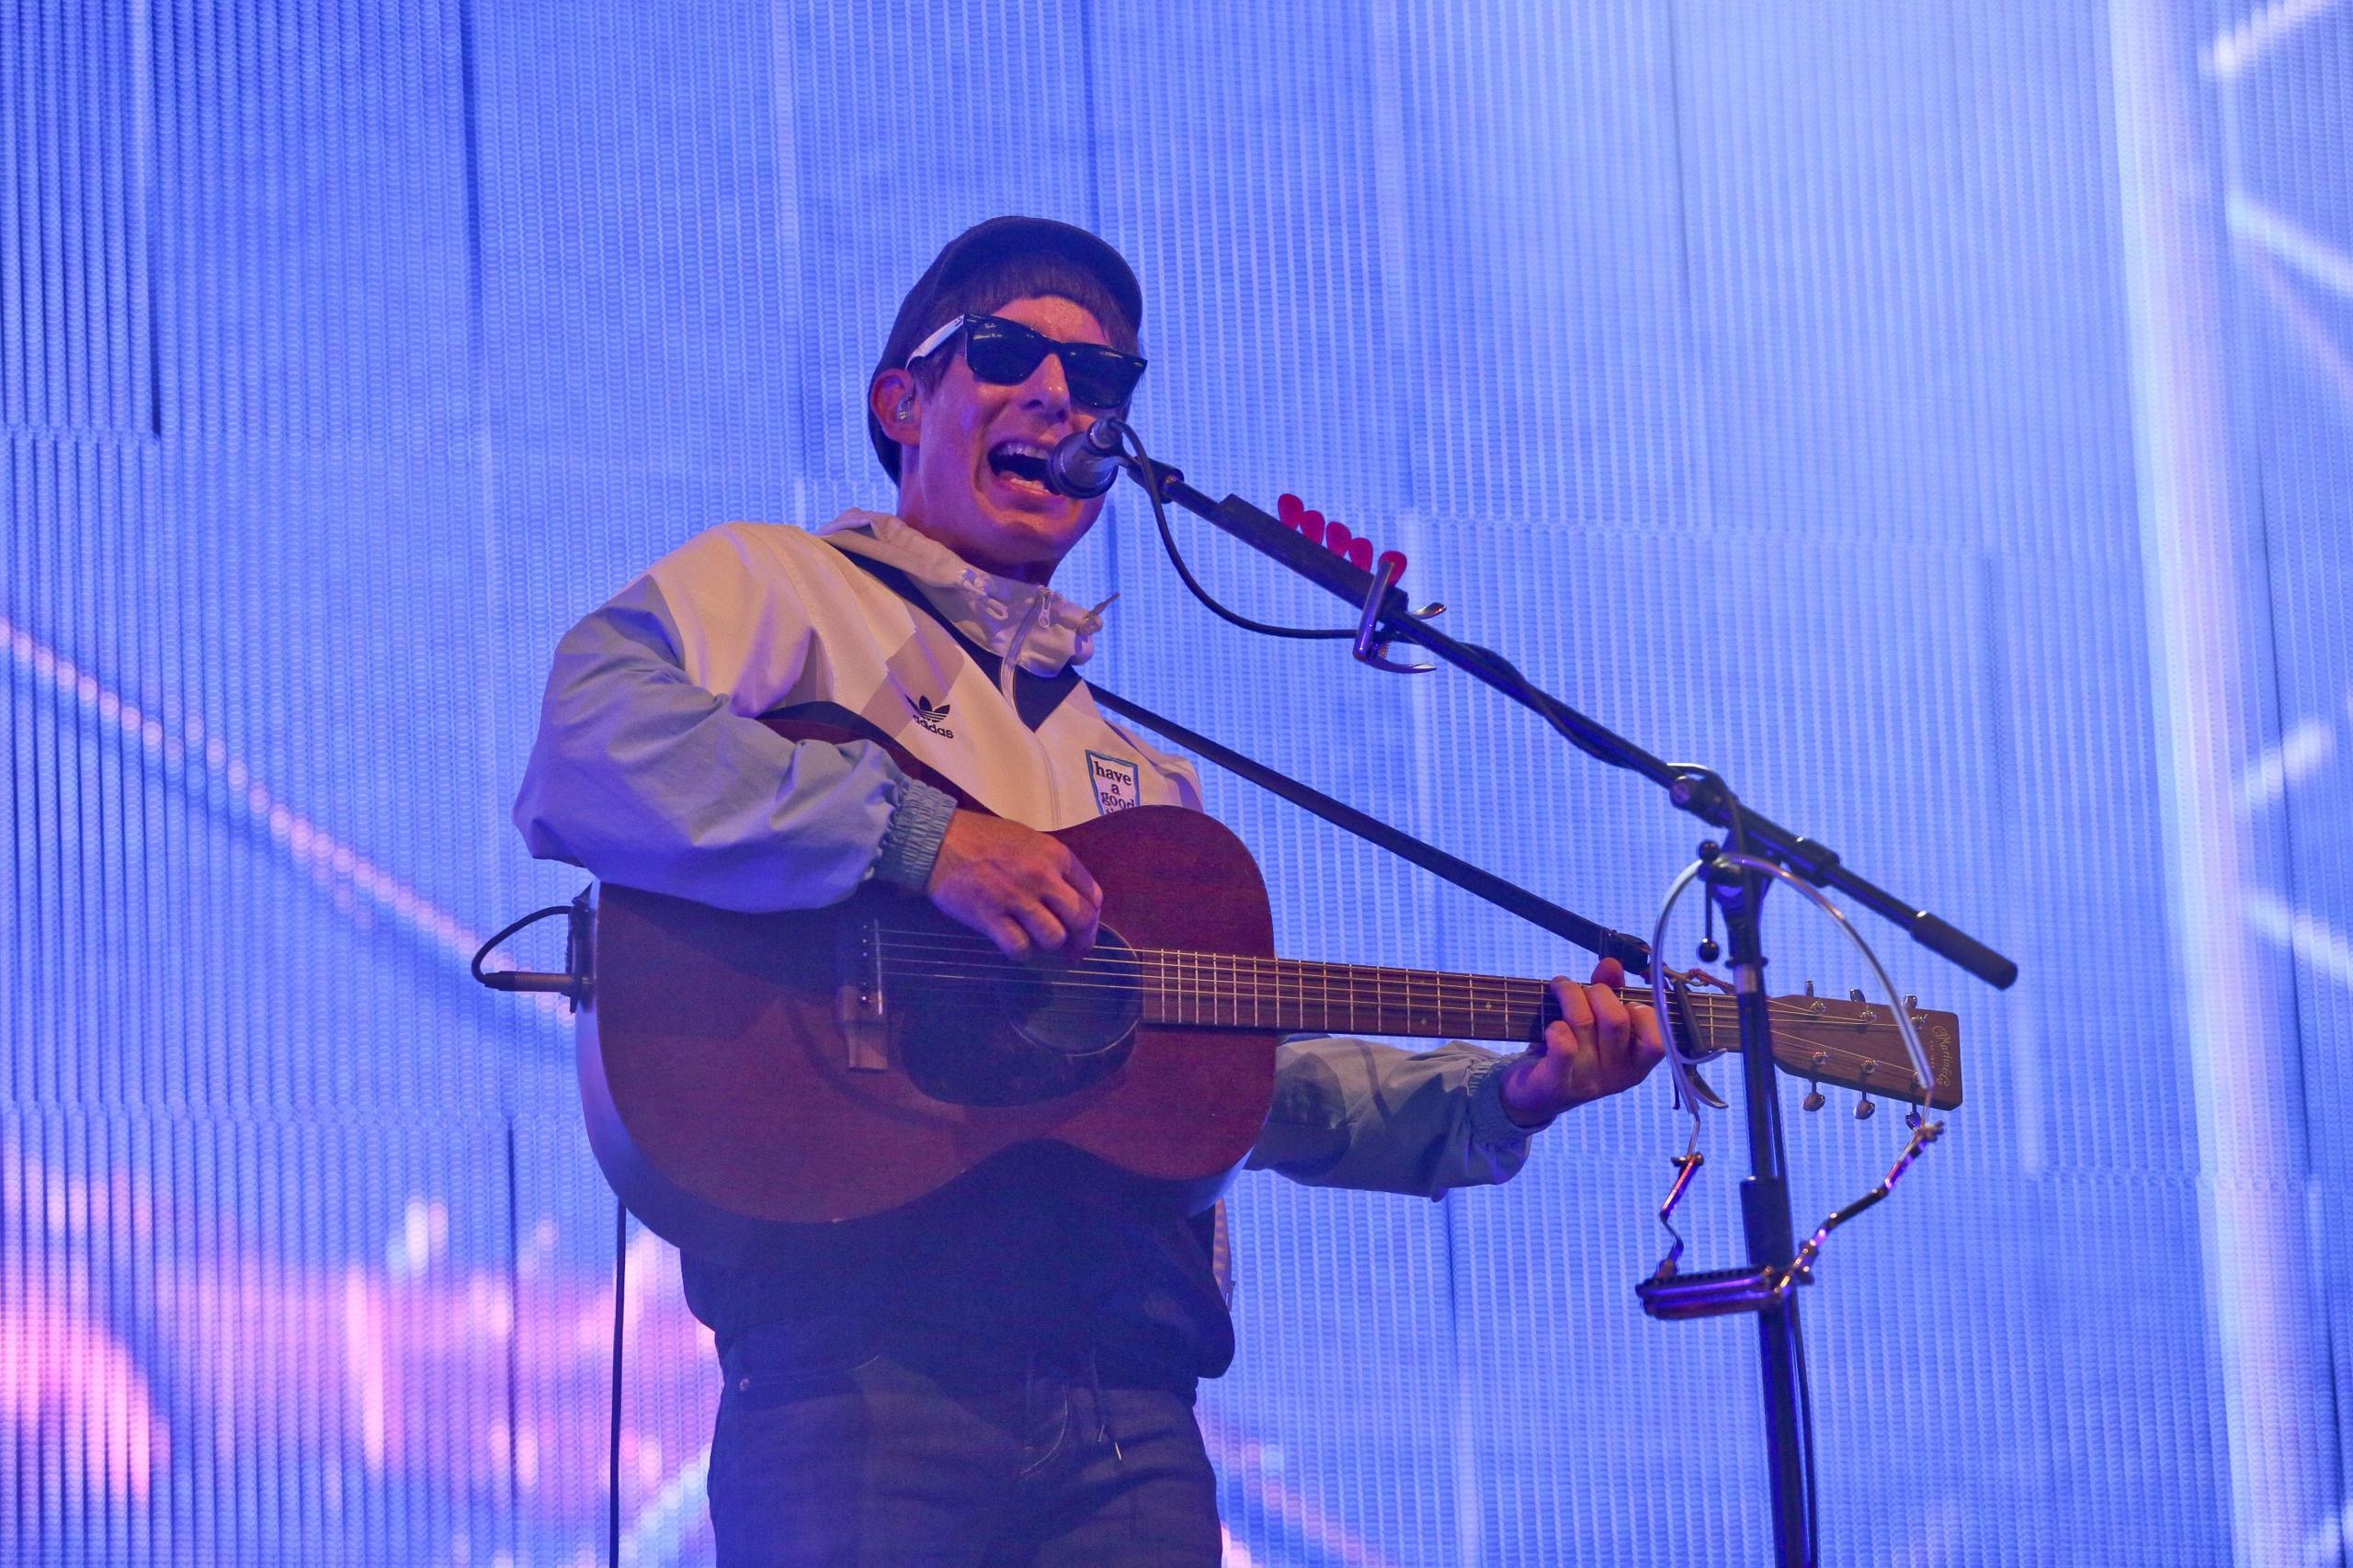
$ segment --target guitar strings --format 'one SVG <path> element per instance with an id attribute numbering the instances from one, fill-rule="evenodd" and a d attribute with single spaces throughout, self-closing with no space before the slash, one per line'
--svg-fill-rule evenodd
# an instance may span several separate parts
<path id="1" fill-rule="evenodd" d="M 1543 983 L 1516 976 L 1443 975 L 1438 971 L 1407 970 L 1378 966 L 1333 963 L 1321 960 L 1286 959 L 1276 955 L 1231 954 L 1202 950 L 1126 947 L 1114 950 L 1141 956 L 1182 960 L 1197 958 L 1206 960 L 1303 966 L 1312 965 L 1331 970 L 1345 970 L 1370 974 L 1408 975 L 1517 985 Z M 994 942 L 979 934 L 956 931 L 926 931 L 882 926 L 878 934 L 882 944 L 910 950 L 973 952 L 984 957 L 1003 957 Z"/>
<path id="2" fill-rule="evenodd" d="M 1541 986 L 1546 983 L 1519 977 L 1465 974 L 1286 958 L 1276 955 L 1224 953 L 1208 950 L 1123 947 L 1099 949 L 1078 961 L 1083 963 L 1125 956 L 1168 960 L 1285 966 L 1294 970 L 1314 970 L 1450 983 L 1465 983 L 1514 986 Z M 967 953 L 1008 962 L 993 942 L 978 934 L 919 931 L 885 928 L 880 937 L 881 946 L 900 950 Z M 1622 993 L 1643 992 L 1647 987 L 1620 987 Z M 1702 992 L 1698 998 L 1731 1000 Z"/>
<path id="3" fill-rule="evenodd" d="M 1413 993 L 1435 990 L 1439 993 L 1485 990 L 1522 993 L 1533 987 L 1540 994 L 1544 983 L 1499 977 L 1442 975 L 1435 972 L 1332 965 L 1309 967 L 1300 960 L 1163 949 L 1127 949 L 1088 955 L 1059 971 L 1066 977 L 1106 969 L 1131 974 L 1154 967 L 1165 975 L 1184 972 L 1193 980 L 1239 992 L 1244 987 L 1282 986 L 1329 989 L 1336 982 L 1358 990 L 1368 985 L 1385 991 L 1392 987 Z M 885 960 L 913 954 L 948 954 L 934 960 L 966 974 L 994 974 L 1017 967 L 1017 961 L 1003 957 L 991 943 L 962 944 L 886 939 L 879 949 Z"/>
<path id="4" fill-rule="evenodd" d="M 1187 1011 L 1213 1015 L 1229 1012 L 1233 1017 L 1160 1017 L 1141 1020 L 1164 1027 L 1222 1028 L 1282 1028 L 1281 1024 L 1242 1019 L 1239 1013 L 1245 1005 L 1255 1013 L 1262 1005 L 1278 1007 L 1293 999 L 1261 995 L 1205 994 L 1198 990 L 1185 993 L 1200 1005 Z M 901 992 L 912 988 L 918 997 L 964 996 L 974 983 L 990 977 L 984 971 L 900 971 L 895 975 Z M 1776 1051 L 1815 1051 L 1858 1061 L 1876 1060 L 1851 1051 L 1851 1042 L 1806 1033 L 1802 1021 L 1817 1017 L 1796 1008 L 1789 1009 L 1800 1022 L 1777 1028 Z M 1375 1034 L 1415 1034 L 1418 1028 L 1409 1021 L 1378 1017 L 1397 1010 L 1385 1002 L 1361 1009 L 1376 1013 L 1375 1022 L 1347 1025 Z M 1480 1010 L 1512 1014 L 1510 1028 L 1491 1034 L 1473 1028 L 1448 1029 L 1440 1032 L 1497 1040 L 1520 1039 L 1527 1031 L 1518 1022 L 1528 1010 L 1497 1006 Z M 1134 994 L 1153 991 L 1149 984 L 1094 984 L 1068 985 L 1067 989 Z M 1727 1054 L 1733 1047 L 1710 1049 L 1708 1056 Z M 1882 1092 L 1902 1093 L 1893 1082 L 1882 1086 Z"/>
<path id="5" fill-rule="evenodd" d="M 1541 1003 L 1491 994 L 1495 990 L 1543 989 L 1545 983 L 1508 977 L 1458 975 L 1247 955 L 1131 948 L 1089 955 L 1043 977 L 1058 990 L 1144 997 L 1159 993 L 1199 1004 L 1186 1012 L 1233 1015 L 1229 1023 L 1212 1017 L 1162 1017 L 1151 1021 L 1178 1027 L 1242 1027 L 1240 1010 L 1298 1006 L 1381 1015 L 1407 1012 L 1404 1029 L 1357 1024 L 1373 1033 L 1412 1032 L 1410 1013 L 1433 1009 L 1504 1015 L 1514 1027 L 1491 1036 L 1468 1028 L 1450 1030 L 1489 1039 L 1517 1039 L 1528 1031 L 1518 1022 Z M 983 937 L 903 931 L 879 934 L 877 954 L 890 971 L 884 978 L 938 994 L 1040 974 L 1006 957 Z M 1296 971 L 1292 993 L 1265 989 L 1257 965 L 1304 965 L 1370 976 L 1376 988 L 1398 983 L 1408 995 L 1344 995 L 1307 994 L 1314 976 Z M 1851 1042 L 1803 1033 L 1811 1025 L 1850 1023 L 1824 1017 L 1804 1001 L 1771 999 L 1768 1013 L 1780 1020 L 1779 1046 L 1852 1056 Z M 1711 1028 L 1736 1020 L 1737 999 L 1702 991 L 1683 995 L 1697 1022 Z M 971 955 L 910 968 L 904 955 L 927 951 Z M 1620 988 L 1626 1001 L 1647 1001 L 1646 990 Z M 1418 988 L 1454 989 L 1454 996 L 1413 994 Z M 1217 971 L 1222 966 L 1252 965 L 1254 975 Z M 1083 971 L 1115 971 L 1116 979 L 1083 979 Z M 1149 960 L 1161 971 L 1156 979 L 1144 973 Z"/>
<path id="6" fill-rule="evenodd" d="M 1128 978 L 1156 965 L 1161 987 L 1182 982 L 1191 989 L 1231 998 L 1254 995 L 1308 1000 L 1307 992 L 1321 988 L 1325 1002 L 1336 980 L 1361 996 L 1366 985 L 1374 990 L 1373 1005 L 1387 1006 L 1392 988 L 1404 994 L 1397 999 L 1411 1006 L 1431 1000 L 1442 1006 L 1451 999 L 1477 1010 L 1519 1008 L 1527 1006 L 1520 994 L 1534 987 L 1540 996 L 1545 983 L 1504 977 L 1465 976 L 1350 965 L 1324 965 L 1321 974 L 1298 967 L 1307 960 L 1159 949 L 1130 949 L 1078 959 L 1053 977 L 1058 983 L 1080 989 L 1097 985 L 1127 991 L 1151 987 L 1154 980 Z M 978 937 L 968 943 L 891 937 L 879 944 L 885 961 L 916 953 L 971 952 L 971 959 L 938 959 L 931 973 L 985 981 L 1021 971 L 1017 963 Z M 1735 999 L 1700 993 L 1684 998 L 1694 1011 L 1714 1018 L 1737 1008 Z M 1816 1015 L 1801 1002 L 1775 1000 L 1768 1005 L 1776 1014 L 1802 1018 Z M 1646 1001 L 1645 992 L 1620 987 L 1620 995 L 1630 1002 Z M 1084 976 L 1108 970 L 1120 977 L 1099 982 Z"/>
<path id="7" fill-rule="evenodd" d="M 1230 998 L 1202 998 L 1199 1006 L 1186 1010 L 1198 1016 L 1154 1016 L 1138 1021 L 1170 1028 L 1289 1029 L 1293 1025 L 1241 1017 L 1241 1003 Z M 1430 1032 L 1426 1026 L 1376 1013 L 1372 1020 L 1319 1027 L 1340 1027 L 1374 1034 L 1438 1034 L 1494 1040 L 1519 1040 L 1529 1032 L 1520 1014 L 1506 1019 L 1511 1027 L 1492 1032 L 1476 1027 L 1456 1027 Z M 1801 1022 L 1776 1028 L 1776 1053 L 1810 1051 L 1824 1054 L 1824 1077 L 1834 1062 L 1875 1062 L 1878 1058 L 1854 1051 L 1850 1040 L 1815 1036 Z M 912 989 L 918 1000 L 963 997 L 970 986 L 964 978 L 916 976 L 905 989 Z M 1731 1053 L 1734 1046 L 1711 1046 L 1703 1054 L 1711 1057 Z M 1878 1086 L 1902 1098 L 1903 1089 L 1891 1080 Z"/>
<path id="8" fill-rule="evenodd" d="M 1308 982 L 1347 979 L 1356 983 L 1521 988 L 1543 988 L 1546 983 L 1518 977 L 1449 974 L 1434 971 L 1282 958 L 1271 955 L 1229 954 L 1185 949 L 1125 948 L 1107 952 L 1099 951 L 1074 962 L 1071 971 L 1097 962 L 1120 963 L 1125 957 L 1170 964 L 1247 965 L 1250 972 L 1221 977 L 1236 981 Z M 983 960 L 1010 965 L 992 941 L 976 934 L 886 931 L 881 936 L 880 948 L 903 953 L 919 952 L 972 954 Z M 1630 1000 L 1643 1000 L 1648 988 L 1620 986 L 1619 994 Z M 1708 1003 L 1732 1000 L 1703 993 L 1691 994 L 1690 1001 Z M 1276 966 L 1272 974 L 1264 966 Z"/>
<path id="9" fill-rule="evenodd" d="M 1495 1002 L 1448 1007 L 1430 998 L 1336 998 L 1136 982 L 1059 982 L 1053 986 L 1059 992 L 1153 998 L 1175 1011 L 1232 1013 L 1305 1009 L 1318 1012 L 1409 1017 L 1415 1015 L 1458 1019 L 1535 1018 L 1537 1008 Z M 886 977 L 886 984 L 922 987 L 937 991 L 963 990 L 1001 977 L 972 971 L 943 970 L 899 971 Z"/>
<path id="10" fill-rule="evenodd" d="M 1063 989 L 1134 994 L 1174 991 L 1202 1005 L 1194 1011 L 1231 1011 L 1238 1024 L 1240 1009 L 1336 1005 L 1328 988 L 1336 977 L 1357 992 L 1336 1001 L 1350 1013 L 1466 1009 L 1472 1014 L 1525 1015 L 1531 1006 L 1523 996 L 1492 994 L 1495 990 L 1524 993 L 1544 983 L 1510 977 L 1465 975 L 1177 949 L 1128 949 L 1078 960 L 1053 981 Z M 897 967 L 903 978 L 983 983 L 1001 981 L 1017 966 L 978 934 L 912 932 L 904 929 L 878 934 L 881 957 L 921 952 L 969 954 L 974 961 L 951 962 L 926 971 Z M 1707 993 L 1686 993 L 1683 999 L 1698 1023 L 1711 1027 L 1736 1019 L 1737 999 Z M 1826 1020 L 1805 1001 L 1768 1000 L 1768 1015 L 1801 1027 Z M 1803 1043 L 1847 1054 L 1843 1043 L 1808 1039 Z M 1620 994 L 1630 1002 L 1647 1001 L 1646 992 L 1624 987 Z M 1082 971 L 1117 971 L 1111 980 L 1081 979 Z M 1158 978 L 1137 978 L 1148 961 L 1161 965 Z M 1368 1000 L 1359 989 L 1368 980 L 1376 993 Z M 1320 984 L 1323 994 L 1310 997 L 1308 989 Z M 1384 994 L 1393 987 L 1403 995 Z"/>
<path id="11" fill-rule="evenodd" d="M 1483 987 L 1520 993 L 1532 986 L 1541 990 L 1545 983 L 1503 977 L 1461 976 L 1349 965 L 1328 966 L 1363 978 L 1263 971 L 1258 965 L 1292 965 L 1307 961 L 1167 949 L 1130 949 L 1115 954 L 1087 956 L 1049 977 L 1051 983 L 1070 990 L 1138 993 L 1178 987 L 1212 1001 L 1335 1004 L 1374 1009 L 1462 1006 L 1472 1012 L 1526 1012 L 1530 1005 L 1517 994 L 1481 994 Z M 978 937 L 968 943 L 889 937 L 879 944 L 880 954 L 902 978 L 987 983 L 1030 973 Z M 1736 1010 L 1735 999 L 1695 993 L 1684 998 L 1696 1015 L 1711 1023 Z M 971 960 L 938 959 L 928 968 L 908 969 L 904 960 L 907 954 L 970 950 Z M 1768 1006 L 1778 1016 L 1800 1020 L 1819 1016 L 1801 1003 L 1775 1000 Z M 1329 993 L 1336 977 L 1354 993 L 1336 999 Z M 1627 1001 L 1645 1001 L 1643 993 L 1620 989 Z M 1142 975 L 1148 965 L 1159 968 L 1157 977 Z M 1098 980 L 1088 975 L 1109 971 L 1117 977 Z M 1363 989 L 1369 982 L 1374 994 L 1367 999 Z"/>
<path id="12" fill-rule="evenodd" d="M 1088 954 L 1061 971 L 1067 976 L 1097 965 L 1134 971 L 1152 961 L 1167 970 L 1190 967 L 1193 978 L 1215 985 L 1332 985 L 1453 989 L 1543 990 L 1548 983 L 1516 977 L 1459 974 L 1256 955 L 1179 949 L 1127 948 Z M 878 949 L 885 955 L 920 953 L 971 955 L 987 974 L 1015 967 L 1018 961 L 1005 958 L 993 942 L 976 934 L 916 932 L 901 929 L 882 933 Z M 1688 1006 L 1711 1013 L 1736 1008 L 1736 999 L 1707 992 L 1689 992 L 1683 996 Z M 1777 1012 L 1790 1016 L 1813 1016 L 1813 1010 L 1800 999 L 1774 999 L 1768 1004 Z M 1630 1002 L 1648 1002 L 1648 987 L 1618 987 L 1620 995 Z"/>

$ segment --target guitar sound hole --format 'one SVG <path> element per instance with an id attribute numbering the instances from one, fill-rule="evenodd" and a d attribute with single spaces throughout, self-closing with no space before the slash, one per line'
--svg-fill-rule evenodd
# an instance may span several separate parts
<path id="1" fill-rule="evenodd" d="M 940 1101 L 980 1107 L 1035 1103 L 1072 1094 L 1106 1077 L 1126 1059 L 1142 1011 L 1141 964 L 1128 942 L 1106 927 L 1087 958 L 1074 965 L 1004 963 L 1000 971 L 961 994 L 926 996 L 906 1017 L 904 1057 L 909 1076 L 925 1094 Z"/>
<path id="2" fill-rule="evenodd" d="M 1103 928 L 1087 958 L 1073 967 L 1016 966 L 1016 977 L 999 1001 L 1003 1014 L 1020 1036 L 1040 1049 L 1074 1061 L 1097 1056 L 1126 1041 L 1141 1017 L 1141 967 L 1131 947 L 1113 930 Z"/>

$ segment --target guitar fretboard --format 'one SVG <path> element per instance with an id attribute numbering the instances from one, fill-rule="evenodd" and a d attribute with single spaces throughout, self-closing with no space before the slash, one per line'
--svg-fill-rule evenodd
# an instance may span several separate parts
<path id="1" fill-rule="evenodd" d="M 1525 1042 L 1549 1013 L 1547 983 L 1534 980 L 1175 950 L 1143 950 L 1134 953 L 1144 994 L 1144 1017 L 1151 1022 L 1178 1026 L 1473 1040 L 1502 1042 Z M 1731 998 L 1699 994 L 1691 998 L 1695 1027 L 1704 1037 L 1733 1019 Z M 1648 1002 L 1648 988 L 1621 988 L 1626 1000 Z"/>

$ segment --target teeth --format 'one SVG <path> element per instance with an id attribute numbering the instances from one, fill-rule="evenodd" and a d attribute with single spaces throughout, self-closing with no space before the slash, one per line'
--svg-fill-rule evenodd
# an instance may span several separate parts
<path id="1" fill-rule="evenodd" d="M 989 449 L 988 460 L 990 469 L 1001 482 L 1026 489 L 1043 491 L 1050 489 L 1042 477 L 1051 463 L 1051 449 L 1037 442 L 1025 439 L 1011 439 L 997 443 Z"/>

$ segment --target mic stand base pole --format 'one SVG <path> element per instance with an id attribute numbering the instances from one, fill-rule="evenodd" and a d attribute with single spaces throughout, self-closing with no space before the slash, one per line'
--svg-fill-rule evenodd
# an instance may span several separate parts
<path id="1" fill-rule="evenodd" d="M 1763 877 L 1729 867 L 1710 875 L 1711 891 L 1726 920 L 1728 946 L 1735 988 L 1752 1174 L 1741 1185 L 1741 1206 L 1749 1267 L 1784 1270 L 1796 1256 L 1760 931 Z M 1768 1446 L 1769 1506 L 1774 1535 L 1774 1562 L 1780 1568 L 1815 1568 L 1818 1559 L 1813 1514 L 1810 1437 L 1803 1416 L 1803 1347 L 1794 1290 L 1757 1312 L 1759 1366 Z"/>

